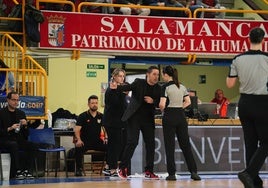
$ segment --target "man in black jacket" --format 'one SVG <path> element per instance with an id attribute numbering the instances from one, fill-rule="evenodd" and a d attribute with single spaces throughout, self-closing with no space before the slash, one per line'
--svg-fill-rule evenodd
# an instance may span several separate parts
<path id="1" fill-rule="evenodd" d="M 127 143 L 123 153 L 122 159 L 120 164 L 120 168 L 118 174 L 120 178 L 127 178 L 128 172 L 127 168 L 130 161 L 134 153 L 135 149 L 138 144 L 140 130 L 142 132 L 146 150 L 146 155 L 145 178 L 159 178 L 153 172 L 154 161 L 155 145 L 155 134 L 154 113 L 155 109 L 158 105 L 160 100 L 160 87 L 157 82 L 159 78 L 159 71 L 156 66 L 152 66 L 147 69 L 146 79 L 136 79 L 132 84 L 119 86 L 113 83 L 109 84 L 111 89 L 117 89 L 123 91 L 132 91 L 132 95 L 130 101 L 126 110 L 122 117 L 122 121 L 127 121 Z"/>

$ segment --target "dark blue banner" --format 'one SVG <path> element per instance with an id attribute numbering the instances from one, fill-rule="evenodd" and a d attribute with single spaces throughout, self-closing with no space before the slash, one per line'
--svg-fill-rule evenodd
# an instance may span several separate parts
<path id="1" fill-rule="evenodd" d="M 26 116 L 44 116 L 45 114 L 45 101 L 44 97 L 36 96 L 20 96 L 20 99 L 18 107 L 21 110 L 25 112 Z M 7 106 L 7 103 L 6 96 L 0 96 L 0 109 L 1 109 Z"/>

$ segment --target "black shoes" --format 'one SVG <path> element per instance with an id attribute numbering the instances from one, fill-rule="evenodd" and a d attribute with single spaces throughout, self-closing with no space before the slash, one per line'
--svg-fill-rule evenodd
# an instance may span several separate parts
<path id="1" fill-rule="evenodd" d="M 25 178 L 23 171 L 19 170 L 16 172 L 15 179 L 20 180 L 26 179 Z"/>
<path id="2" fill-rule="evenodd" d="M 176 181 L 177 180 L 175 175 L 170 175 L 166 177 L 166 180 L 169 181 Z"/>
<path id="3" fill-rule="evenodd" d="M 245 188 L 255 188 L 253 180 L 250 176 L 246 171 L 243 171 L 238 173 L 238 177 L 243 184 Z"/>
<path id="4" fill-rule="evenodd" d="M 111 170 L 110 177 L 119 177 L 117 171 L 113 171 L 113 173 Z"/>
<path id="5" fill-rule="evenodd" d="M 27 179 L 34 179 L 34 177 L 28 170 L 24 170 L 26 171 L 23 171 L 23 176 Z"/>
<path id="6" fill-rule="evenodd" d="M 193 179 L 195 181 L 200 181 L 201 179 L 201 178 L 196 172 L 192 172 L 191 175 L 191 179 Z"/>
<path id="7" fill-rule="evenodd" d="M 256 176 L 253 180 L 255 188 L 263 188 L 263 183 L 262 179 L 258 176 Z"/>
<path id="8" fill-rule="evenodd" d="M 75 176 L 83 176 L 82 169 L 80 168 L 76 171 Z"/>
<path id="9" fill-rule="evenodd" d="M 102 172 L 105 176 L 114 177 L 118 177 L 118 174 L 116 169 L 111 169 L 113 170 L 105 168 L 104 168 Z"/>
<path id="10" fill-rule="evenodd" d="M 194 173 L 191 173 L 191 179 L 193 179 L 195 181 L 200 181 L 201 179 L 201 178 L 196 172 L 192 172 Z M 176 181 L 177 180 L 175 175 L 170 175 L 166 177 L 166 180 L 169 181 Z"/>
<path id="11" fill-rule="evenodd" d="M 15 179 L 19 180 L 28 179 L 34 179 L 34 176 L 27 170 L 23 170 L 25 171 L 18 170 L 16 173 Z"/>
<path id="12" fill-rule="evenodd" d="M 111 170 L 107 168 L 104 168 L 102 171 L 102 173 L 106 176 L 110 176 L 111 174 Z"/>

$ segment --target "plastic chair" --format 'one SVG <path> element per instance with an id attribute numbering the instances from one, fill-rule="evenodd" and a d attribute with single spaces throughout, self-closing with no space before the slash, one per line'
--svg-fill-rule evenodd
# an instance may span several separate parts
<path id="1" fill-rule="evenodd" d="M 56 163 L 57 165 L 55 167 L 55 177 L 57 177 L 57 172 L 58 168 L 60 165 L 60 152 L 63 152 L 64 156 L 64 165 L 65 169 L 66 177 L 68 177 L 68 173 L 66 159 L 66 151 L 64 147 L 62 146 L 56 146 L 55 144 L 55 140 L 54 133 L 52 128 L 36 129 L 29 128 L 29 133 L 28 140 L 35 143 L 42 144 L 47 146 L 49 146 L 45 148 L 41 148 L 37 149 L 41 152 L 50 153 L 56 153 Z M 35 158 L 36 171 L 38 172 L 37 163 L 37 158 Z M 48 164 L 49 159 L 50 158 L 46 157 L 46 164 Z"/>

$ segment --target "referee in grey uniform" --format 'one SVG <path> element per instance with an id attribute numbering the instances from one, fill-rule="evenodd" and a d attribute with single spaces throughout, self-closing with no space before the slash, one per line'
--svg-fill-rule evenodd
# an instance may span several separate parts
<path id="1" fill-rule="evenodd" d="M 197 181 L 201 180 L 200 176 L 197 173 L 197 168 L 192 151 L 189 139 L 188 128 L 188 124 L 185 117 L 184 108 L 191 104 L 189 96 L 186 87 L 179 83 L 177 70 L 170 66 L 163 67 L 162 74 L 162 78 L 166 83 L 162 86 L 161 91 L 161 97 L 159 107 L 163 113 L 163 132 L 165 149 L 168 175 L 165 180 L 175 181 L 176 179 L 175 172 L 176 174 L 176 167 L 174 155 L 175 149 L 175 137 L 176 135 L 179 144 L 184 156 L 188 168 L 191 174 L 191 179 Z"/>
<path id="2" fill-rule="evenodd" d="M 246 153 L 246 169 L 238 173 L 239 178 L 246 188 L 259 188 L 263 187 L 263 182 L 259 176 L 259 172 L 264 163 L 268 153 L 268 53 L 263 52 L 261 51 L 264 40 L 265 33 L 263 29 L 259 28 L 254 28 L 249 32 L 250 45 L 250 49 L 247 51 L 238 55 L 233 59 L 226 82 L 227 87 L 231 88 L 235 85 L 237 78 L 239 78 L 240 86 L 239 85 L 240 97 L 238 104 L 239 116 L 243 130 Z"/>

